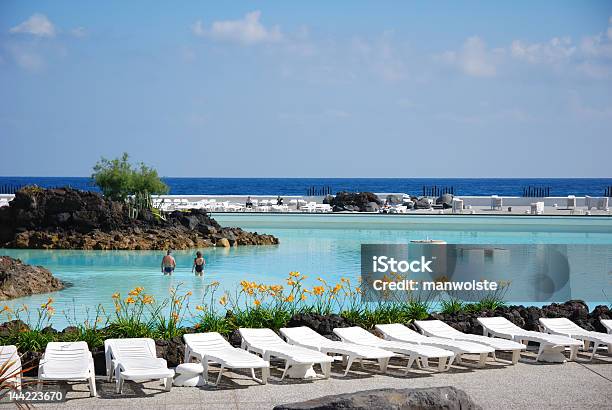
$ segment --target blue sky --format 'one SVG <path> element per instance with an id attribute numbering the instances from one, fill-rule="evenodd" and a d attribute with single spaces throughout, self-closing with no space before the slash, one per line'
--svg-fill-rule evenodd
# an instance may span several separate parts
<path id="1" fill-rule="evenodd" d="M 4 0 L 0 4 L 0 175 L 49 176 L 87 176 L 99 156 L 114 157 L 127 150 L 134 159 L 156 167 L 163 176 L 395 177 L 612 177 L 612 1 L 479 2 L 475 1 L 392 2 L 326 1 L 290 2 L 168 2 L 122 1 L 88 2 Z"/>

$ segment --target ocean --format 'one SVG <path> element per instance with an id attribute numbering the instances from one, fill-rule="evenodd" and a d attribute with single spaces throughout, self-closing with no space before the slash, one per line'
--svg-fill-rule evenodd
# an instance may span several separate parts
<path id="1" fill-rule="evenodd" d="M 519 178 L 341 178 L 169 178 L 162 178 L 170 188 L 170 194 L 183 195 L 195 194 L 210 195 L 308 195 L 314 189 L 319 193 L 327 189 L 333 193 L 341 191 L 368 191 L 380 193 L 400 192 L 417 196 L 422 195 L 425 189 L 430 190 L 435 187 L 440 192 L 452 189 L 455 195 L 476 196 L 502 195 L 507 196 L 523 196 L 526 188 L 545 190 L 547 196 L 566 196 L 571 194 L 579 196 L 602 196 L 612 191 L 612 178 L 535 178 L 531 179 Z M 73 188 L 88 190 L 97 190 L 88 177 L 0 177 L 0 189 L 33 184 L 43 187 L 69 186 Z"/>

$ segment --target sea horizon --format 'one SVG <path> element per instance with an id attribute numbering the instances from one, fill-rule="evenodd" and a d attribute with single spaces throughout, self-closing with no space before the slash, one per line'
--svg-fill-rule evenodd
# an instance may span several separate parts
<path id="1" fill-rule="evenodd" d="M 501 195 L 506 196 L 522 196 L 526 188 L 544 189 L 549 196 L 585 195 L 602 196 L 612 187 L 612 178 L 436 178 L 388 178 L 384 177 L 370 178 L 365 177 L 347 178 L 335 177 L 331 178 L 261 177 L 161 177 L 170 189 L 170 194 L 187 195 L 308 195 L 310 189 L 321 190 L 328 188 L 332 194 L 341 191 L 389 193 L 405 193 L 417 196 L 422 194 L 424 189 L 435 187 L 441 191 L 452 188 L 455 195 L 476 196 Z M 47 188 L 65 186 L 85 190 L 97 190 L 90 177 L 64 177 L 0 176 L 0 187 L 18 187 L 28 185 L 36 185 Z"/>

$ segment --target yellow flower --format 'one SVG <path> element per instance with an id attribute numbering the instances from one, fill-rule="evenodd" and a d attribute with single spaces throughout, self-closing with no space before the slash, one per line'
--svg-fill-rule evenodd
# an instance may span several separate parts
<path id="1" fill-rule="evenodd" d="M 228 296 L 224 295 L 220 298 L 219 303 L 224 306 L 227 304 L 227 297 Z"/>
<path id="2" fill-rule="evenodd" d="M 309 289 L 305 288 L 303 289 L 303 293 L 307 293 L 308 294 L 312 293 Z"/>
<path id="3" fill-rule="evenodd" d="M 174 300 L 174 305 L 179 305 L 180 304 L 180 300 L 176 299 L 178 300 Z"/>
<path id="4" fill-rule="evenodd" d="M 186 294 L 186 296 L 191 296 L 192 294 L 191 290 L 190 292 L 189 290 Z"/>
<path id="5" fill-rule="evenodd" d="M 317 286 L 313 287 L 313 293 L 316 295 L 322 295 L 324 292 L 324 287 L 322 286 Z"/>
<path id="6" fill-rule="evenodd" d="M 117 292 L 113 294 L 112 297 L 114 299 L 118 299 L 120 298 L 120 294 Z"/>
<path id="7" fill-rule="evenodd" d="M 196 330 L 200 328 L 201 326 L 199 323 L 194 325 L 194 329 L 196 329 Z"/>
<path id="8" fill-rule="evenodd" d="M 176 321 L 180 318 L 179 317 L 178 313 L 174 312 L 171 315 L 174 320 Z"/>
<path id="9" fill-rule="evenodd" d="M 125 303 L 130 304 L 134 304 L 135 302 L 135 301 L 131 296 L 125 299 Z"/>
<path id="10" fill-rule="evenodd" d="M 292 302 L 294 301 L 294 297 L 291 293 L 290 295 L 286 297 L 285 301 L 288 302 Z"/>
<path id="11" fill-rule="evenodd" d="M 296 277 L 300 276 L 300 273 L 298 272 L 293 271 L 295 272 L 291 272 L 288 274 L 292 277 Z"/>
<path id="12" fill-rule="evenodd" d="M 7 305 L 5 305 L 2 310 L 2 312 L 10 312 L 11 310 L 11 308 Z"/>
<path id="13" fill-rule="evenodd" d="M 295 281 L 292 279 L 287 279 L 287 283 L 290 287 L 291 286 L 295 285 Z"/>
<path id="14" fill-rule="evenodd" d="M 254 301 L 254 305 L 257 307 L 259 307 L 261 304 L 260 300 L 256 299 Z"/>
<path id="15" fill-rule="evenodd" d="M 153 303 L 153 297 L 149 295 L 145 295 L 142 299 L 143 304 L 149 304 Z"/>
<path id="16" fill-rule="evenodd" d="M 355 290 L 358 294 L 361 294 L 361 289 L 360 287 L 356 287 Z"/>
<path id="17" fill-rule="evenodd" d="M 338 283 L 332 290 L 333 293 L 337 293 L 341 288 L 342 290 L 342 285 Z"/>
<path id="18" fill-rule="evenodd" d="M 302 294 L 301 299 L 303 301 L 305 301 L 307 299 L 307 295 L 306 294 Z"/>
<path id="19" fill-rule="evenodd" d="M 139 292 L 135 289 L 133 290 L 131 290 L 128 294 L 131 296 L 137 296 Z"/>
<path id="20" fill-rule="evenodd" d="M 200 311 L 204 311 L 205 310 L 204 306 L 200 305 L 197 305 L 196 308 L 196 310 Z"/>
<path id="21" fill-rule="evenodd" d="M 121 310 L 121 307 L 118 305 L 117 304 L 115 309 L 117 313 L 118 312 Z"/>
<path id="22" fill-rule="evenodd" d="M 214 281 L 209 285 L 212 286 L 218 286 L 219 284 L 219 282 L 218 281 Z"/>
<path id="23" fill-rule="evenodd" d="M 265 292 L 267 289 L 265 285 L 261 284 L 260 284 L 258 288 L 259 291 L 261 292 Z"/>

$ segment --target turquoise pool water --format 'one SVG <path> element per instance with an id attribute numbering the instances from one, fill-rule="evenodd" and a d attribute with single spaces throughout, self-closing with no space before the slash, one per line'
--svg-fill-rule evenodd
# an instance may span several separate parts
<path id="1" fill-rule="evenodd" d="M 62 280 L 73 285 L 53 295 L 57 312 L 53 325 L 59 329 L 69 323 L 61 311 L 75 312 L 78 320 L 85 320 L 87 306 L 92 312 L 99 303 L 112 312 L 111 294 L 118 291 L 124 293 L 139 285 L 158 298 L 166 297 L 169 287 L 182 284 L 182 289 L 193 291 L 192 305 L 200 304 L 205 284 L 217 280 L 230 290 L 243 279 L 272 284 L 281 283 L 290 271 L 299 271 L 309 276 L 313 282 L 318 275 L 333 281 L 343 276 L 357 279 L 360 268 L 360 244 L 365 243 L 406 243 L 411 240 L 429 238 L 445 240 L 449 243 L 496 244 L 524 243 L 583 244 L 602 244 L 612 246 L 612 218 L 565 218 L 563 222 L 550 223 L 541 218 L 517 224 L 506 218 L 473 219 L 471 223 L 465 218 L 458 223 L 448 218 L 420 217 L 415 221 L 401 220 L 390 226 L 394 219 L 389 218 L 360 223 L 334 216 L 325 216 L 324 222 L 318 223 L 313 219 L 284 219 L 280 214 L 260 217 L 219 216 L 220 223 L 273 234 L 280 238 L 280 245 L 265 247 L 240 247 L 228 249 L 202 249 L 207 262 L 204 278 L 197 278 L 190 272 L 194 251 L 176 251 L 177 269 L 172 277 L 162 276 L 159 266 L 163 251 L 55 251 L 2 249 L 0 254 L 17 257 L 30 264 L 45 266 Z M 6 303 L 13 308 L 23 304 L 34 306 L 45 302 L 49 294 L 14 299 Z M 281 228 L 284 224 L 292 228 Z"/>

